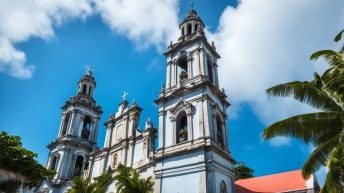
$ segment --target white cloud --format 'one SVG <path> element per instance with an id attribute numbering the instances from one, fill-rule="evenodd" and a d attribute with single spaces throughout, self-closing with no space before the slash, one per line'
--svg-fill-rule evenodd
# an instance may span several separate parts
<path id="1" fill-rule="evenodd" d="M 132 0 L 128 1 L 118 0 L 56 0 L 52 1 L 40 0 L 0 0 L 0 20 L 0 72 L 5 72 L 15 77 L 25 79 L 31 77 L 36 66 L 26 64 L 26 56 L 24 52 L 15 48 L 16 44 L 26 41 L 32 37 L 47 39 L 54 37 L 54 27 L 61 25 L 66 22 L 76 19 L 84 19 L 96 11 L 102 18 L 109 28 L 115 32 L 124 35 L 134 42 L 138 49 L 144 49 L 150 46 L 156 46 L 159 51 L 167 45 L 169 41 L 177 39 L 178 29 L 178 20 L 177 16 L 178 10 L 178 0 Z"/>
<path id="2" fill-rule="evenodd" d="M 155 58 L 148 64 L 147 68 L 147 72 L 152 72 L 153 70 L 160 71 L 162 67 L 161 63 L 160 65 L 158 60 L 159 59 Z"/>
<path id="3" fill-rule="evenodd" d="M 306 105 L 298 103 L 291 99 L 269 98 L 265 93 L 266 89 L 277 84 L 297 80 L 310 80 L 314 71 L 322 71 L 326 66 L 321 63 L 308 61 L 312 52 L 323 49 L 334 49 L 333 37 L 344 27 L 344 0 L 319 1 L 307 0 L 302 1 L 296 0 L 263 0 L 259 1 L 253 0 L 241 0 L 237 8 L 228 6 L 222 13 L 217 31 L 213 34 L 209 34 L 209 41 L 215 41 L 218 50 L 222 57 L 218 62 L 219 66 L 220 83 L 227 91 L 232 104 L 237 105 L 243 102 L 248 102 L 263 123 L 268 124 L 286 117 L 304 112 L 315 111 Z M 284 139 L 278 143 L 288 141 Z"/>
<path id="4" fill-rule="evenodd" d="M 289 146 L 291 143 L 291 139 L 287 137 L 281 136 L 277 137 L 276 137 L 269 140 L 269 144 L 274 147 Z"/>
<path id="5" fill-rule="evenodd" d="M 5 72 L 15 77 L 25 79 L 31 77 L 35 67 L 32 65 L 26 65 L 26 57 L 25 53 L 15 48 L 15 44 L 23 42 L 32 37 L 47 39 L 54 37 L 54 32 L 53 27 L 60 25 L 67 21 L 74 19 L 83 19 L 92 13 L 92 7 L 90 1 L 80 0 L 56 0 L 52 1 L 38 0 L 0 0 L 0 21 L 0 72 Z"/>
<path id="6" fill-rule="evenodd" d="M 166 45 L 168 41 L 177 39 L 178 29 L 178 19 L 177 15 L 178 11 L 178 0 L 132 0 L 128 1 L 124 0 L 100 0 L 96 2 L 97 8 L 105 23 L 115 32 L 122 34 L 126 36 L 135 43 L 138 49 L 144 49 L 151 45 L 155 46 L 159 49 Z"/>

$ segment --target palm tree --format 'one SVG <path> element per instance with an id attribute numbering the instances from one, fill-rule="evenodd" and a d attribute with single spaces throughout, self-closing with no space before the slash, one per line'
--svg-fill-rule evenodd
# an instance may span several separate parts
<path id="1" fill-rule="evenodd" d="M 285 136 L 294 137 L 302 140 L 306 143 L 311 143 L 315 148 L 302 167 L 302 174 L 305 179 L 309 178 L 311 174 L 316 172 L 322 166 L 327 166 L 328 170 L 325 183 L 320 193 L 342 193 L 344 190 L 344 56 L 344 45 L 339 52 L 331 50 L 323 50 L 312 54 L 311 59 L 315 60 L 323 56 L 329 64 L 329 67 L 321 76 L 315 72 L 313 81 L 295 81 L 275 86 L 266 90 L 268 95 L 285 97 L 292 96 L 297 100 L 308 104 L 323 111 L 312 113 L 299 115 L 282 120 L 271 125 L 264 130 L 263 136 L 265 140 L 278 136 Z M 339 42 L 344 31 L 343 29 L 335 38 L 335 42 Z"/>
<path id="2" fill-rule="evenodd" d="M 123 166 L 124 165 L 119 165 L 117 168 L 117 174 L 114 178 L 116 181 L 116 191 L 119 193 L 152 193 L 153 191 L 154 182 L 152 182 L 152 178 L 150 176 L 146 179 L 144 179 L 140 178 L 139 174 L 136 169 L 131 168 Z"/>
<path id="3" fill-rule="evenodd" d="M 105 193 L 107 187 L 113 180 L 111 173 L 106 173 L 98 177 L 98 179 L 94 182 L 92 183 L 88 183 L 87 180 L 86 180 L 81 177 L 77 177 L 73 179 L 73 181 L 72 188 L 67 191 L 67 193 Z"/>

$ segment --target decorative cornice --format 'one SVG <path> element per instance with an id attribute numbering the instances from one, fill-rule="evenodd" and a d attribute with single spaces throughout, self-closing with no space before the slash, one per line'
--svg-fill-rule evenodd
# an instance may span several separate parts
<path id="1" fill-rule="evenodd" d="M 172 47 L 163 54 L 166 56 L 171 53 L 176 51 L 184 47 L 194 43 L 198 41 L 203 41 L 205 46 L 217 59 L 221 58 L 221 57 L 217 52 L 207 41 L 206 37 L 203 35 L 201 36 L 195 36 L 194 38 L 184 41 L 177 42 L 176 44 L 172 45 Z"/>

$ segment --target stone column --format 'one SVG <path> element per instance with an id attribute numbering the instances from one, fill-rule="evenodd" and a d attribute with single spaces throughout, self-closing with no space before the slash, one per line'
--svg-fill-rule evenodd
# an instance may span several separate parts
<path id="1" fill-rule="evenodd" d="M 93 119 L 90 124 L 91 124 L 89 130 L 90 134 L 89 135 L 88 140 L 93 142 L 94 140 L 94 134 L 95 122 Z"/>
<path id="2" fill-rule="evenodd" d="M 94 134 L 94 138 L 93 142 L 97 143 L 98 132 L 99 130 L 99 125 L 100 117 L 97 117 L 96 120 Z"/>
<path id="3" fill-rule="evenodd" d="M 206 98 L 203 102 L 203 106 L 204 114 L 203 116 L 204 118 L 203 122 L 204 120 L 205 136 L 209 136 L 210 135 L 209 122 L 209 115 L 211 115 L 211 113 L 209 111 L 209 104 Z"/>
<path id="4" fill-rule="evenodd" d="M 219 87 L 218 78 L 218 66 L 215 62 L 214 65 L 214 78 L 215 80 L 214 81 L 216 86 Z"/>
<path id="5" fill-rule="evenodd" d="M 166 89 L 169 89 L 171 86 L 171 67 L 172 63 L 170 60 L 167 64 L 167 70 L 166 74 L 167 72 L 166 81 Z"/>
<path id="6" fill-rule="evenodd" d="M 64 152 L 64 159 L 63 164 L 62 175 L 60 175 L 64 178 L 66 178 L 68 174 L 68 165 L 70 150 L 68 149 L 67 148 Z"/>
<path id="7" fill-rule="evenodd" d="M 188 132 L 188 140 L 193 140 L 193 128 L 192 113 L 191 109 L 192 108 L 188 109 L 186 114 L 187 118 Z"/>
<path id="8" fill-rule="evenodd" d="M 188 75 L 188 79 L 191 79 L 193 74 L 192 71 L 192 55 L 190 52 L 187 57 L 188 73 L 187 71 Z"/>
<path id="9" fill-rule="evenodd" d="M 175 86 L 176 84 L 176 69 L 175 71 L 176 67 L 176 64 L 174 60 L 171 65 L 171 79 L 170 77 L 171 81 L 171 86 Z"/>
<path id="10" fill-rule="evenodd" d="M 129 117 L 125 116 L 123 118 L 123 122 L 124 134 L 123 132 L 124 136 L 121 137 L 125 138 L 128 138 L 129 127 L 128 126 L 128 118 Z"/>
<path id="11" fill-rule="evenodd" d="M 67 134 L 71 134 L 73 130 L 72 129 L 74 121 L 75 114 L 75 110 L 72 110 L 70 118 L 68 122 Z"/>
<path id="12" fill-rule="evenodd" d="M 197 107 L 199 108 L 197 108 L 199 119 L 199 137 L 204 137 L 205 133 L 204 128 L 204 124 L 203 109 L 203 103 L 202 99 L 198 101 L 197 102 Z"/>
<path id="13" fill-rule="evenodd" d="M 213 124 L 213 132 L 211 132 L 211 137 L 216 141 L 218 141 L 217 136 L 217 128 L 218 130 L 217 125 L 216 113 L 215 110 L 212 114 Z"/>
<path id="14" fill-rule="evenodd" d="M 129 143 L 128 151 L 127 160 L 126 166 L 131 167 L 132 167 L 134 154 L 134 148 L 135 148 L 134 146 L 135 144 L 133 140 L 130 140 Z"/>
<path id="15" fill-rule="evenodd" d="M 228 136 L 229 138 L 228 133 L 228 129 L 227 120 L 228 119 L 224 118 L 223 129 L 224 127 L 223 131 L 224 129 L 225 140 L 224 138 L 225 149 L 228 150 L 229 149 Z"/>
<path id="16" fill-rule="evenodd" d="M 200 73 L 204 75 L 205 75 L 205 67 L 204 56 L 205 58 L 204 54 L 204 50 L 202 49 L 200 49 L 200 56 L 199 54 L 200 62 L 199 60 L 200 64 Z"/>
<path id="17" fill-rule="evenodd" d="M 196 76 L 200 74 L 200 56 L 199 51 L 197 48 L 195 52 L 194 68 L 195 72 L 194 70 L 194 75 L 196 75 Z"/>
<path id="18" fill-rule="evenodd" d="M 90 162 L 89 167 L 89 171 L 87 179 L 88 182 L 90 182 L 92 178 L 93 172 L 94 161 L 95 157 L 90 157 L 90 161 L 88 162 Z"/>
<path id="19" fill-rule="evenodd" d="M 170 118 L 172 124 L 171 135 L 171 145 L 177 144 L 176 143 L 176 135 L 177 137 L 176 128 L 176 120 L 174 116 L 174 115 L 171 117 Z"/>
<path id="20" fill-rule="evenodd" d="M 79 128 L 74 130 L 73 135 L 77 136 L 81 136 L 81 134 L 83 127 L 82 129 L 83 125 L 83 121 L 84 117 L 82 118 L 80 117 L 79 125 L 78 126 Z"/>
<path id="21" fill-rule="evenodd" d="M 56 163 L 57 164 L 58 164 L 56 168 L 55 166 L 57 174 L 57 178 L 61 178 L 62 177 L 61 174 L 62 170 L 61 172 L 62 168 L 62 164 L 64 156 L 64 152 L 61 152 L 60 156 L 58 156 Z M 62 157 L 62 161 L 61 159 Z"/>
<path id="22" fill-rule="evenodd" d="M 107 128 L 106 139 L 105 143 L 105 147 L 111 147 L 112 139 L 113 126 L 112 123 L 110 123 Z"/>
<path id="23" fill-rule="evenodd" d="M 61 137 L 64 124 L 65 120 L 64 122 L 65 116 L 64 112 L 63 114 L 62 112 L 61 122 L 60 123 L 60 127 L 58 135 L 58 137 Z"/>
<path id="24" fill-rule="evenodd" d="M 164 124 L 165 126 L 164 122 L 165 118 L 164 120 L 164 111 L 162 110 L 160 110 L 158 114 L 159 116 L 159 136 L 158 147 L 160 148 L 164 148 L 165 144 L 163 143 L 165 143 L 164 136 L 164 130 L 165 132 Z"/>
<path id="25" fill-rule="evenodd" d="M 74 154 L 72 157 L 72 160 L 69 171 L 72 173 L 70 173 L 71 175 L 69 176 L 74 177 L 74 174 L 75 170 L 74 172 L 75 168 L 76 158 L 77 158 Z"/>
<path id="26" fill-rule="evenodd" d="M 176 60 L 174 63 L 174 74 L 175 84 L 177 87 L 179 77 L 178 76 L 178 68 Z"/>

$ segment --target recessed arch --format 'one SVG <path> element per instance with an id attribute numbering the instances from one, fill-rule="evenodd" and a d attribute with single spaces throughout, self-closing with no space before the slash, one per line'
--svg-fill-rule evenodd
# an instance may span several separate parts
<path id="1" fill-rule="evenodd" d="M 82 89 L 82 94 L 86 94 L 87 89 L 87 85 L 85 84 L 83 84 Z"/>
<path id="2" fill-rule="evenodd" d="M 216 117 L 216 140 L 219 145 L 223 147 L 224 147 L 224 137 L 223 126 L 223 122 L 219 114 L 217 114 Z"/>
<path id="3" fill-rule="evenodd" d="M 62 136 L 66 135 L 69 121 L 70 117 L 70 112 L 67 112 L 64 118 L 62 127 L 61 136 Z"/>
<path id="4" fill-rule="evenodd" d="M 189 22 L 189 24 L 187 24 L 187 35 L 190 35 L 192 32 L 192 26 Z"/>
<path id="5" fill-rule="evenodd" d="M 211 83 L 215 82 L 214 81 L 214 80 L 213 76 L 214 78 L 213 73 L 213 67 L 212 63 L 208 57 L 207 62 L 207 67 L 208 73 L 208 77 Z"/>
<path id="6" fill-rule="evenodd" d="M 82 155 L 78 155 L 76 158 L 75 164 L 74 167 L 74 172 L 73 176 L 75 177 L 77 176 L 81 176 L 82 174 L 83 167 L 84 161 L 85 160 L 83 156 Z"/>
<path id="7" fill-rule="evenodd" d="M 51 170 L 55 170 L 56 171 L 58 163 L 57 164 L 58 160 L 58 155 L 54 155 L 50 163 L 49 169 Z"/>
<path id="8" fill-rule="evenodd" d="M 82 129 L 83 128 L 81 133 L 81 137 L 88 140 L 89 138 L 91 128 L 92 118 L 90 116 L 86 115 L 83 120 L 83 125 Z"/>
<path id="9" fill-rule="evenodd" d="M 178 143 L 183 142 L 188 140 L 188 134 L 187 136 L 188 131 L 188 127 L 187 118 L 185 111 L 181 111 L 178 115 L 176 121 L 177 121 L 176 124 L 176 143 Z"/>

